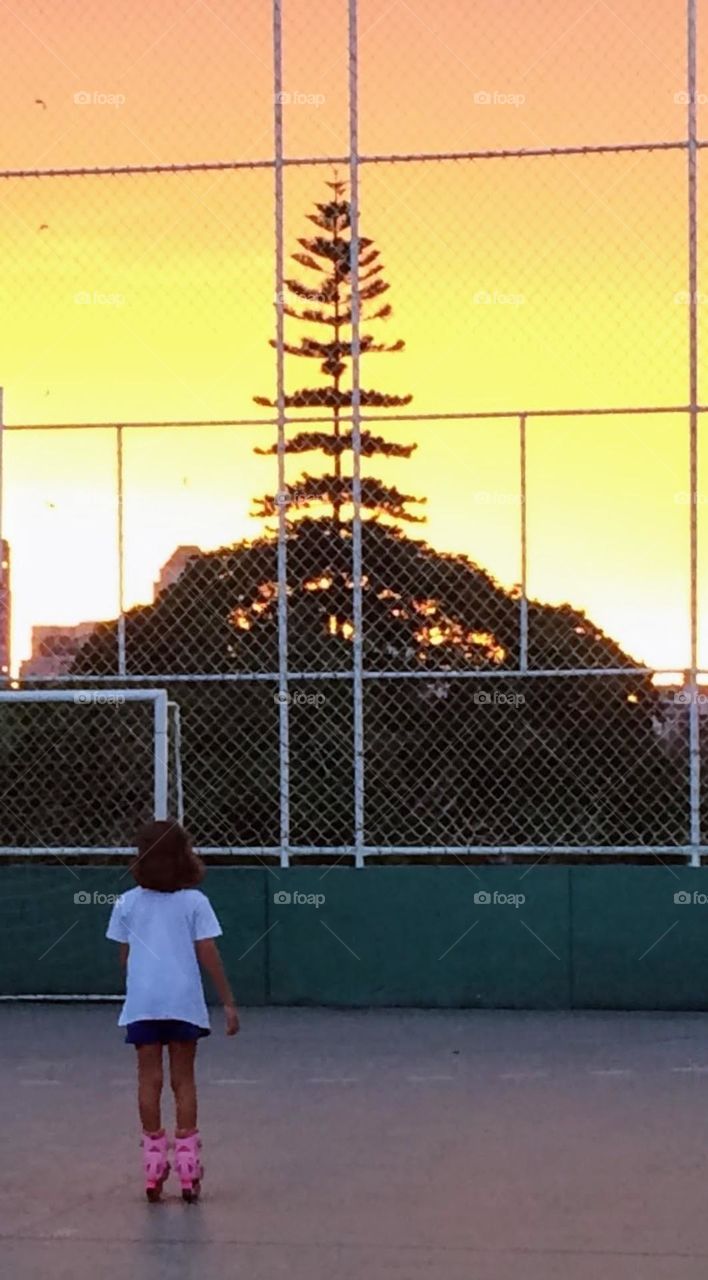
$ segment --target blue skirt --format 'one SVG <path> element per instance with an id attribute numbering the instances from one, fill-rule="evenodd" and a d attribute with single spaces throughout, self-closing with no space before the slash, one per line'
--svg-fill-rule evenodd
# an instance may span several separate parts
<path id="1" fill-rule="evenodd" d="M 127 1024 L 125 1042 L 137 1046 L 149 1044 L 159 1044 L 164 1045 L 172 1041 L 182 1042 L 195 1041 L 199 1038 L 210 1035 L 210 1030 L 185 1021 L 169 1019 L 133 1021 Z"/>

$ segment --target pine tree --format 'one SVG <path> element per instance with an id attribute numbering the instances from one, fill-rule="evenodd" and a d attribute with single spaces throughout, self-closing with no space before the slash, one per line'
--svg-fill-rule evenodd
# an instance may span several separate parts
<path id="1" fill-rule="evenodd" d="M 299 307 L 283 302 L 283 313 L 292 320 L 326 328 L 325 339 L 303 336 L 298 346 L 284 344 L 288 355 L 318 361 L 327 381 L 320 387 L 307 386 L 285 396 L 285 408 L 332 409 L 332 429 L 305 429 L 286 442 L 286 453 L 301 454 L 317 451 L 332 459 L 333 472 L 319 476 L 303 472 L 289 501 L 304 513 L 323 506 L 330 509 L 334 525 L 342 524 L 342 509 L 352 501 L 351 478 L 344 472 L 344 456 L 352 451 L 352 429 L 341 422 L 343 413 L 352 407 L 352 388 L 342 385 L 352 360 L 351 207 L 345 196 L 345 183 L 336 179 L 327 184 L 333 194 L 325 203 L 316 203 L 316 212 L 307 215 L 319 234 L 298 241 L 304 251 L 292 254 L 293 261 L 321 278 L 312 286 L 292 277 L 284 281 L 288 293 L 305 305 Z M 393 313 L 390 303 L 377 304 L 391 286 L 382 278 L 383 264 L 372 240 L 360 236 L 358 247 L 360 322 L 387 321 Z M 386 516 L 395 521 L 421 522 L 423 518 L 407 511 L 408 504 L 426 501 L 397 490 L 374 477 L 362 477 L 362 514 Z M 416 446 L 393 443 L 362 428 L 361 455 L 367 458 L 377 456 L 409 458 Z M 391 408 L 409 405 L 412 395 L 398 396 L 361 388 L 361 407 Z M 403 339 L 390 344 L 378 343 L 370 334 L 360 333 L 360 356 L 403 351 Z M 268 495 L 258 499 L 254 516 L 270 518 L 278 511 L 278 496 Z M 278 402 L 258 395 L 254 402 L 273 408 Z M 277 445 L 255 450 L 256 454 L 273 456 L 277 451 Z"/>

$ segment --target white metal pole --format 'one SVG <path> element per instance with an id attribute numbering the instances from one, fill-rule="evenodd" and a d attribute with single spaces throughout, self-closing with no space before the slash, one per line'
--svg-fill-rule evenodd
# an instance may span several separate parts
<path id="1" fill-rule="evenodd" d="M 690 430 L 689 447 L 690 535 L 690 690 L 689 717 L 690 799 L 690 841 L 692 848 L 691 865 L 700 866 L 701 821 L 700 816 L 700 730 L 697 675 L 698 667 L 698 358 L 698 148 L 696 102 L 697 80 L 696 30 L 697 20 L 697 0 L 687 0 L 688 129 L 689 347 L 689 378 Z"/>
<path id="2" fill-rule="evenodd" d="M 521 414 L 519 420 L 520 501 L 520 591 L 519 614 L 519 667 L 524 674 L 528 668 L 528 609 L 527 586 L 527 455 L 526 414 Z"/>
<path id="3" fill-rule="evenodd" d="M 168 698 L 166 690 L 155 690 L 154 695 L 154 817 L 159 820 L 168 818 L 168 772 L 169 762 L 168 739 Z"/>
<path id="4" fill-rule="evenodd" d="M 364 866 L 365 780 L 365 760 L 363 682 L 363 633 L 361 479 L 361 394 L 360 369 L 359 220 L 358 55 L 358 0 L 349 0 L 349 156 L 350 202 L 352 371 L 352 443 L 353 465 L 352 488 L 353 514 L 352 537 L 353 615 L 353 737 L 354 765 L 354 832 L 355 866 Z"/>
<path id="5" fill-rule="evenodd" d="M 157 696 L 162 697 L 164 691 L 151 689 L 118 689 L 112 688 L 104 689 L 100 688 L 73 688 L 7 691 L 0 692 L 0 701 L 13 702 L 71 702 L 81 705 L 95 704 L 100 705 L 112 705 L 128 702 L 153 702 Z"/>
<path id="6" fill-rule="evenodd" d="M 117 657 L 118 675 L 123 677 L 126 673 L 125 596 L 125 557 L 124 534 L 124 474 L 123 451 L 123 428 L 119 424 L 116 429 L 116 489 L 117 519 L 117 555 L 118 589 L 117 648 Z"/>
<path id="7" fill-rule="evenodd" d="M 175 771 L 175 794 L 177 819 L 180 824 L 184 824 L 184 797 L 182 759 L 181 718 L 181 710 L 178 702 L 168 701 L 168 707 L 172 712 L 173 744 Z"/>
<path id="8" fill-rule="evenodd" d="M 278 594 L 278 691 L 277 695 L 279 715 L 279 797 L 280 863 L 283 868 L 290 865 L 290 757 L 288 668 L 287 548 L 287 514 L 284 343 L 284 175 L 283 150 L 283 94 L 282 0 L 273 1 L 274 158 L 276 351 L 278 531 L 277 562 Z"/>
<path id="9" fill-rule="evenodd" d="M 6 576 L 5 561 L 3 554 L 4 526 L 4 508 L 3 504 L 4 486 L 4 389 L 0 386 L 0 599 L 6 612 L 2 625 L 7 626 L 8 645 L 7 660 L 8 667 L 7 676 L 5 680 L 0 669 L 0 682 L 10 684 L 10 651 L 11 603 L 9 593 L 10 586 L 9 569 Z"/>

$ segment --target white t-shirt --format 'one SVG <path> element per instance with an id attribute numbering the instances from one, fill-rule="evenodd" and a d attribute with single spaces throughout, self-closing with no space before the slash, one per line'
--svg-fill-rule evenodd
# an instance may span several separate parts
<path id="1" fill-rule="evenodd" d="M 207 897 L 197 888 L 164 893 L 137 887 L 122 895 L 113 908 L 106 935 L 111 940 L 129 943 L 126 997 L 119 1019 L 120 1026 L 139 1020 L 168 1019 L 184 1020 L 207 1029 L 210 1024 L 194 942 L 198 940 L 214 938 L 222 934 L 218 920 Z"/>

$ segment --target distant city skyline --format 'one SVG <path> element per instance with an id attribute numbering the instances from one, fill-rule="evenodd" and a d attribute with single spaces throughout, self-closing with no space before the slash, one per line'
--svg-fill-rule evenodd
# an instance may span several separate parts
<path id="1" fill-rule="evenodd" d="M 74 661 L 83 644 L 95 630 L 101 620 L 90 620 L 74 624 L 54 623 L 33 624 L 31 632 L 31 654 L 20 663 L 16 674 L 21 678 L 56 678 L 69 672 Z M 153 603 L 158 595 L 176 582 L 183 571 L 190 557 L 199 553 L 200 549 L 194 546 L 181 546 L 176 548 L 162 567 L 153 587 Z M 3 619 L 2 610 L 0 606 L 0 625 Z M 0 657 L 2 652 L 0 636 Z M 6 620 L 9 625 L 9 613 Z"/>

